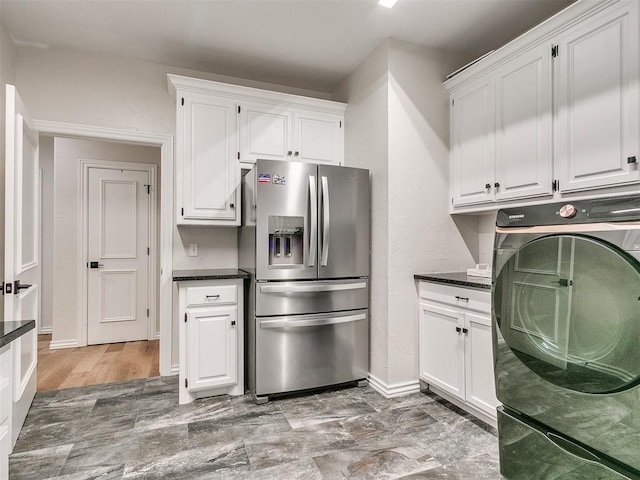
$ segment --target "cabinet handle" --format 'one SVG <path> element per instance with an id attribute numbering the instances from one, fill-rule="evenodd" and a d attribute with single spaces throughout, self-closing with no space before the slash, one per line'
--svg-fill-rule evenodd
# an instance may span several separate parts
<path id="1" fill-rule="evenodd" d="M 235 321 L 231 321 L 231 325 L 234 326 L 236 325 L 236 321 L 234 320 Z"/>
<path id="2" fill-rule="evenodd" d="M 287 154 L 289 156 L 293 155 L 292 154 L 292 151 L 288 151 Z"/>
<path id="3" fill-rule="evenodd" d="M 233 203 L 231 203 L 230 206 L 231 209 L 235 209 L 235 204 Z"/>
<path id="4" fill-rule="evenodd" d="M 464 301 L 468 302 L 469 300 L 469 298 L 467 297 L 455 296 L 456 299 L 460 301 Z"/>
<path id="5" fill-rule="evenodd" d="M 633 164 L 637 163 L 637 157 L 635 156 L 629 156 L 631 157 L 627 157 L 627 163 L 629 164 Z"/>
<path id="6" fill-rule="evenodd" d="M 485 189 L 489 190 L 491 189 L 491 185 L 490 183 L 486 183 L 485 185 Z"/>
<path id="7" fill-rule="evenodd" d="M 497 190 L 500 186 L 500 185 L 497 181 L 495 184 L 494 182 L 494 186 Z"/>
<path id="8" fill-rule="evenodd" d="M 468 334 L 468 330 L 467 328 L 463 328 L 462 331 L 464 334 Z"/>
<path id="9" fill-rule="evenodd" d="M 299 151 L 296 151 L 294 154 L 294 156 L 299 156 Z"/>
<path id="10" fill-rule="evenodd" d="M 220 297 L 219 293 L 218 295 L 207 295 L 204 297 L 208 299 L 210 298 L 214 298 L 216 299 Z"/>
<path id="11" fill-rule="evenodd" d="M 460 333 L 462 330 L 460 327 L 456 327 L 456 332 Z"/>

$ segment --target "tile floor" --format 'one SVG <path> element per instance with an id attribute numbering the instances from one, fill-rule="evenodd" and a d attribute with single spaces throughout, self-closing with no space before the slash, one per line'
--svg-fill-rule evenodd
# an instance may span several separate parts
<path id="1" fill-rule="evenodd" d="M 371 388 L 349 388 L 274 400 L 264 405 L 254 405 L 250 396 L 236 397 L 221 396 L 198 400 L 188 405 L 177 405 L 177 376 L 151 378 L 99 386 L 38 393 L 10 459 L 10 480 L 55 478 L 73 480 L 102 479 L 275 479 L 443 479 L 496 480 L 502 478 L 499 473 L 496 431 L 433 394 L 419 393 L 396 399 L 386 399 Z"/>

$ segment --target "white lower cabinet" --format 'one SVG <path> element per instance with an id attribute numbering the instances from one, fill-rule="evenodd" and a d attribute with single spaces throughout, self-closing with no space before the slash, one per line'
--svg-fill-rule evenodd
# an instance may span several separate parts
<path id="1" fill-rule="evenodd" d="M 419 287 L 420 300 L 419 309 L 419 359 L 420 379 L 429 385 L 430 389 L 492 425 L 496 425 L 496 408 L 499 404 L 495 395 L 490 310 L 490 292 L 425 282 L 420 282 Z"/>
<path id="2" fill-rule="evenodd" d="M 8 479 L 8 457 L 12 449 L 11 435 L 12 409 L 12 384 L 11 380 L 12 364 L 12 350 L 10 345 L 0 348 L 0 479 Z"/>
<path id="3" fill-rule="evenodd" d="M 179 404 L 184 404 L 203 397 L 223 394 L 236 395 L 244 395 L 243 332 L 243 284 L 241 279 L 228 279 L 226 280 L 196 280 L 178 283 L 180 334 Z"/>

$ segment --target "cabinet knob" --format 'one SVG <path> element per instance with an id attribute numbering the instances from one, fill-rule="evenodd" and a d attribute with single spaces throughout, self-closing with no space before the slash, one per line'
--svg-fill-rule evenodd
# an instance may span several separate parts
<path id="1" fill-rule="evenodd" d="M 497 190 L 500 186 L 500 185 L 497 181 L 495 184 L 494 182 L 494 186 Z"/>
<path id="2" fill-rule="evenodd" d="M 231 321 L 231 325 L 234 326 L 236 325 L 236 321 Z"/>
<path id="3" fill-rule="evenodd" d="M 468 330 L 467 328 L 463 328 L 462 331 L 464 334 L 468 334 Z"/>
<path id="4" fill-rule="evenodd" d="M 485 189 L 489 190 L 491 188 L 491 184 L 490 183 L 486 183 L 485 185 Z"/>
<path id="5" fill-rule="evenodd" d="M 289 156 L 293 155 L 292 154 L 292 151 L 288 151 L 287 154 Z"/>
<path id="6" fill-rule="evenodd" d="M 633 164 L 637 163 L 637 157 L 635 156 L 629 156 L 631 157 L 627 157 L 627 163 L 629 164 Z"/>
<path id="7" fill-rule="evenodd" d="M 459 327 L 456 327 L 456 331 L 459 333 L 463 330 Z"/>
<path id="8" fill-rule="evenodd" d="M 234 209 L 235 208 L 235 204 L 233 203 L 231 203 L 230 206 L 231 209 Z"/>
<path id="9" fill-rule="evenodd" d="M 299 156 L 299 151 L 296 151 L 294 155 L 295 156 Z"/>

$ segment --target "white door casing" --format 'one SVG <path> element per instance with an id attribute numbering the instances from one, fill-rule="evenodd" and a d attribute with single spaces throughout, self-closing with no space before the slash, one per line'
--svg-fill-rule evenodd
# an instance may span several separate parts
<path id="1" fill-rule="evenodd" d="M 151 306 L 149 300 L 150 228 L 150 190 L 152 183 L 149 171 L 92 167 L 88 172 L 87 222 L 88 232 L 88 289 L 87 336 L 88 344 L 112 343 L 147 339 L 149 335 L 149 310 Z"/>
<path id="2" fill-rule="evenodd" d="M 39 213 L 40 209 L 39 138 L 23 102 L 14 86 L 6 84 L 5 129 L 5 225 L 4 280 L 5 284 L 4 307 L 4 321 L 35 320 L 38 325 L 39 300 L 38 287 L 40 280 L 39 256 L 40 232 Z M 14 404 L 11 434 L 12 446 L 16 439 L 35 393 L 35 372 L 37 357 L 37 338 L 34 329 L 13 342 L 13 400 Z M 17 288 L 17 281 L 23 286 Z"/>

